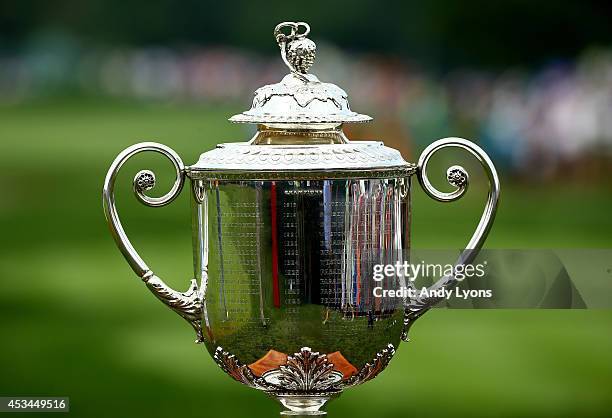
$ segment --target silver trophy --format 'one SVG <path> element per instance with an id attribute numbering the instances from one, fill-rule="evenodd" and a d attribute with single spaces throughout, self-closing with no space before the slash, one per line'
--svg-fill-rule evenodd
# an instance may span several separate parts
<path id="1" fill-rule="evenodd" d="M 202 155 L 197 163 L 187 167 L 173 150 L 163 145 L 150 142 L 133 145 L 119 154 L 108 170 L 103 190 L 104 212 L 117 245 L 129 264 L 153 294 L 192 325 L 199 343 L 203 343 L 217 364 L 234 380 L 267 393 L 281 403 L 283 416 L 323 416 L 326 403 L 347 388 L 372 380 L 389 364 L 401 340 L 407 341 L 410 326 L 440 299 L 435 297 L 376 298 L 373 293 L 372 265 L 404 262 L 410 248 L 411 203 L 411 180 L 414 174 L 427 194 L 442 203 L 462 198 L 468 186 L 468 173 L 460 166 L 449 167 L 446 177 L 455 190 L 446 194 L 434 188 L 427 177 L 429 157 L 442 148 L 457 147 L 471 152 L 481 164 L 488 177 L 490 188 L 485 210 L 475 232 L 456 264 L 470 263 L 481 248 L 494 219 L 499 193 L 499 183 L 495 168 L 483 150 L 466 139 L 448 138 L 436 141 L 424 150 L 416 165 L 405 161 L 398 151 L 376 141 L 350 142 L 342 131 L 343 123 L 368 122 L 371 117 L 351 111 L 345 91 L 333 84 L 322 82 L 308 71 L 315 59 L 316 44 L 307 38 L 310 26 L 303 22 L 281 22 L 273 33 L 290 72 L 280 83 L 264 86 L 256 91 L 251 109 L 230 118 L 232 122 L 257 124 L 257 132 L 249 142 L 221 144 Z M 180 193 L 188 177 L 192 206 L 194 278 L 186 292 L 175 291 L 150 270 L 129 241 L 119 219 L 115 205 L 114 189 L 117 172 L 129 158 L 146 150 L 161 153 L 173 163 L 177 177 L 170 191 L 162 197 L 149 197 L 145 193 L 155 187 L 155 174 L 148 170 L 138 172 L 132 186 L 137 199 L 147 206 L 158 207 L 168 204 Z M 387 288 L 411 287 L 412 283 L 399 274 L 384 281 Z M 450 287 L 458 281 L 452 275 L 438 278 L 431 289 Z"/>

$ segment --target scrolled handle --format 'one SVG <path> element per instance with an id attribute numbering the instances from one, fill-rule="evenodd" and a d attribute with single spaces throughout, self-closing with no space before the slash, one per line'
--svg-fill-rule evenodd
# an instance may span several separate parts
<path id="1" fill-rule="evenodd" d="M 477 145 L 465 139 L 452 137 L 438 140 L 429 145 L 420 155 L 417 167 L 417 177 L 424 191 L 433 199 L 443 202 L 452 202 L 462 197 L 468 188 L 469 182 L 469 175 L 463 167 L 456 165 L 450 167 L 447 171 L 447 181 L 456 188 L 451 192 L 441 192 L 432 185 L 428 178 L 427 167 L 430 158 L 439 150 L 450 147 L 456 147 L 470 152 L 480 163 L 487 175 L 489 183 L 489 190 L 486 204 L 479 223 L 473 235 L 455 263 L 456 266 L 471 263 L 482 248 L 494 220 L 500 193 L 500 185 L 498 175 L 494 165 L 486 153 Z M 407 340 L 409 327 L 421 316 L 442 298 L 428 297 L 426 298 L 414 298 L 409 301 L 404 318 L 404 328 L 402 339 Z M 445 275 L 428 289 L 435 290 L 455 285 L 458 281 L 454 275 Z"/>
<path id="2" fill-rule="evenodd" d="M 179 195 L 183 187 L 185 178 L 185 167 L 180 157 L 171 149 L 164 145 L 152 142 L 143 142 L 128 147 L 117 156 L 111 165 L 106 176 L 103 189 L 103 200 L 104 212 L 112 235 L 119 249 L 134 272 L 140 277 L 155 296 L 189 322 L 197 333 L 197 342 L 204 341 L 201 326 L 203 294 L 199 291 L 196 281 L 192 280 L 190 287 L 186 292 L 178 292 L 169 287 L 157 276 L 150 269 L 135 249 L 128 238 L 122 225 L 116 209 L 114 189 L 116 177 L 123 164 L 133 156 L 142 152 L 149 151 L 160 153 L 170 160 L 175 170 L 176 178 L 171 190 L 166 194 L 160 197 L 148 197 L 145 192 L 155 188 L 155 174 L 149 170 L 143 170 L 137 173 L 133 181 L 133 190 L 136 197 L 143 204 L 153 207 L 159 207 L 169 204 Z"/>

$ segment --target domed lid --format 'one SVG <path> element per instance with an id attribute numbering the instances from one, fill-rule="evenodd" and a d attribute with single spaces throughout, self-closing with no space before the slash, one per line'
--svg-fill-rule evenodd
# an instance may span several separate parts
<path id="1" fill-rule="evenodd" d="M 276 26 L 274 33 L 275 38 L 280 48 L 282 59 L 289 68 L 291 72 L 279 83 L 263 86 L 256 91 L 251 109 L 230 118 L 230 122 L 243 123 L 270 124 L 337 124 L 351 122 L 366 122 L 372 120 L 372 117 L 351 111 L 346 92 L 334 84 L 321 82 L 317 77 L 311 74 L 307 74 L 315 59 L 316 47 L 315 43 L 306 37 L 310 31 L 309 25 L 304 22 L 284 22 Z"/>
<path id="2" fill-rule="evenodd" d="M 307 180 L 341 178 L 393 178 L 409 176 L 416 170 L 415 165 L 406 162 L 398 151 L 376 141 L 349 141 L 342 131 L 341 124 L 347 122 L 365 122 L 372 118 L 350 111 L 345 91 L 334 85 L 320 82 L 315 76 L 306 73 L 314 61 L 315 45 L 305 37 L 311 29 L 305 22 L 286 22 L 276 26 L 275 35 L 280 47 L 283 59 L 292 71 L 280 83 L 263 87 L 256 91 L 252 109 L 229 119 L 234 122 L 253 123 L 259 124 L 257 132 L 250 142 L 220 144 L 214 149 L 202 154 L 197 163 L 186 168 L 187 173 L 192 179 L 215 180 Z M 291 29 L 289 34 L 281 33 L 286 28 Z"/>

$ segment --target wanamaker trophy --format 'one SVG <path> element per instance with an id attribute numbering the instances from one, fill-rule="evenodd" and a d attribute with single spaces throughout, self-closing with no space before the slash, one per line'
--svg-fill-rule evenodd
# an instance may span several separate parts
<path id="1" fill-rule="evenodd" d="M 120 153 L 110 167 L 103 188 L 104 211 L 114 240 L 132 269 L 158 299 L 185 319 L 194 329 L 197 343 L 202 343 L 217 364 L 234 380 L 266 393 L 280 402 L 283 416 L 323 416 L 326 403 L 347 388 L 370 381 L 388 366 L 401 340 L 406 341 L 411 325 L 441 299 L 436 297 L 376 298 L 373 293 L 372 265 L 402 263 L 410 250 L 411 190 L 414 175 L 428 196 L 445 203 L 462 197 L 468 186 L 468 173 L 460 166 L 449 167 L 446 178 L 454 190 L 442 193 L 430 183 L 427 173 L 428 160 L 438 150 L 454 146 L 470 152 L 481 164 L 490 182 L 487 202 L 477 229 L 457 261 L 457 265 L 470 263 L 481 248 L 494 219 L 499 193 L 499 183 L 495 168 L 483 150 L 466 139 L 446 138 L 434 142 L 423 151 L 417 164 L 406 162 L 398 151 L 376 141 L 349 141 L 343 131 L 343 124 L 369 122 L 371 117 L 351 111 L 346 92 L 334 84 L 323 82 L 308 72 L 315 60 L 316 44 L 307 37 L 311 28 L 304 22 L 283 22 L 274 29 L 274 36 L 289 72 L 280 82 L 257 89 L 251 109 L 230 118 L 231 122 L 257 124 L 257 133 L 247 142 L 218 144 L 216 148 L 203 153 L 196 164 L 187 167 L 173 150 L 159 143 L 147 142 L 130 146 Z M 172 162 L 177 177 L 170 191 L 161 197 L 150 197 L 145 193 L 155 187 L 155 174 L 147 169 L 137 173 L 132 184 L 136 198 L 146 206 L 161 207 L 173 201 L 181 191 L 187 178 L 191 202 L 194 278 L 184 293 L 171 288 L 146 265 L 130 242 L 122 226 L 115 205 L 114 189 L 117 173 L 128 158 L 145 151 L 159 152 Z M 382 283 L 387 289 L 413 285 L 400 273 Z M 458 281 L 452 274 L 435 279 L 432 290 L 453 286 Z"/>

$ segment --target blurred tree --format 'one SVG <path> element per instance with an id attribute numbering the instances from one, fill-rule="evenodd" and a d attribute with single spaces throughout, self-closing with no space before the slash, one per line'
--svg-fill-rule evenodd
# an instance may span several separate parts
<path id="1" fill-rule="evenodd" d="M 85 43 L 122 44 L 228 44 L 251 49 L 270 50 L 271 28 L 282 20 L 306 20 L 315 28 L 313 38 L 328 38 L 345 48 L 361 51 L 375 50 L 396 53 L 433 66 L 445 68 L 461 65 L 504 67 L 515 65 L 533 66 L 552 59 L 571 58 L 588 45 L 612 43 L 612 31 L 609 21 L 612 11 L 612 3 L 592 0 L 541 0 L 536 2 L 527 0 L 457 2 L 450 0 L 406 1 L 394 0 L 384 1 L 353 0 L 349 2 L 312 1 L 304 2 L 235 0 L 230 2 L 191 0 L 157 0 L 152 2 L 143 0 L 56 0 L 52 2 L 40 0 L 3 0 L 0 4 L 0 42 L 6 48 L 17 47 L 38 31 L 51 29 L 64 31 Z"/>

